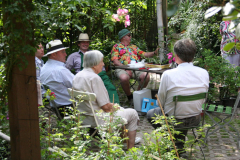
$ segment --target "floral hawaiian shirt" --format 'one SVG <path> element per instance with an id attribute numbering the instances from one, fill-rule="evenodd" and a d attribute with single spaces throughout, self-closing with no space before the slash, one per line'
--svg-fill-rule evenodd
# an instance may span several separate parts
<path id="1" fill-rule="evenodd" d="M 145 53 L 145 52 L 140 50 L 137 46 L 132 44 L 125 46 L 123 44 L 119 43 L 117 44 L 115 44 L 112 49 L 111 54 L 111 59 L 112 61 L 116 59 L 120 61 L 121 63 L 125 65 L 130 64 L 131 60 L 134 60 L 139 61 L 141 58 Z"/>

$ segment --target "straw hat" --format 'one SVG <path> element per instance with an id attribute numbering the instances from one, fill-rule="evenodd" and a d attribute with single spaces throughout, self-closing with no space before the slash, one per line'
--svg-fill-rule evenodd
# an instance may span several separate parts
<path id="1" fill-rule="evenodd" d="M 78 42 L 79 41 L 92 41 L 88 39 L 90 38 L 89 37 L 87 33 L 81 33 L 79 36 Z"/>
<path id="2" fill-rule="evenodd" d="M 47 51 L 46 55 L 43 56 L 46 57 L 46 56 L 61 50 L 69 48 L 70 47 L 64 47 L 61 41 L 59 40 L 52 40 L 54 41 L 49 41 L 51 42 L 47 43 L 46 47 Z"/>

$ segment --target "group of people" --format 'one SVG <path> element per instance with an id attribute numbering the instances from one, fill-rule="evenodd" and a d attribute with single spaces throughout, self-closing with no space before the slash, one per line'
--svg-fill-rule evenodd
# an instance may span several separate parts
<path id="1" fill-rule="evenodd" d="M 35 56 L 37 75 L 36 73 L 37 78 L 43 85 L 47 86 L 51 91 L 55 93 L 56 97 L 54 101 L 54 107 L 57 107 L 61 116 L 64 117 L 66 112 L 71 112 L 71 107 L 73 107 L 70 96 L 67 90 L 68 88 L 95 93 L 97 98 L 95 102 L 93 102 L 93 108 L 97 111 L 102 110 L 105 112 L 111 112 L 113 109 L 113 95 L 114 97 L 114 103 L 119 103 L 119 99 L 115 88 L 106 74 L 103 61 L 103 55 L 100 51 L 94 50 L 89 50 L 89 45 L 90 41 L 88 35 L 85 33 L 80 33 L 77 44 L 79 48 L 79 51 L 72 53 L 68 58 L 66 62 L 67 55 L 65 50 L 67 49 L 60 40 L 54 40 L 49 42 L 46 46 L 47 53 L 44 55 L 42 44 L 39 45 Z M 129 148 L 134 147 L 134 144 L 140 141 L 140 138 L 135 136 L 139 121 L 138 113 L 133 109 L 125 109 L 121 107 L 116 111 L 116 115 L 126 119 L 127 123 L 126 127 L 128 130 L 129 144 Z M 94 128 L 96 125 L 88 103 L 82 102 L 77 107 L 86 117 L 83 122 L 83 124 L 90 124 Z M 128 44 L 124 43 L 126 49 L 130 43 L 129 35 L 126 35 L 131 32 L 125 29 L 124 29 L 118 33 L 120 33 L 119 39 L 122 43 L 122 39 L 128 38 Z M 141 51 L 135 46 L 134 55 L 144 55 L 145 52 Z M 48 57 L 47 63 L 43 64 L 42 57 L 44 56 Z M 97 122 L 101 125 L 105 122 L 99 118 Z M 126 54 L 132 60 L 132 56 Z M 135 49 L 139 52 L 135 53 Z"/>
<path id="2" fill-rule="evenodd" d="M 108 87 L 99 74 L 104 71 L 103 55 L 100 51 L 94 50 L 89 50 L 89 41 L 88 34 L 80 34 L 78 43 L 79 51 L 71 54 L 66 61 L 66 53 L 65 48 L 60 40 L 55 40 L 51 41 L 46 45 L 47 53 L 44 55 L 41 43 L 36 53 L 36 60 L 37 78 L 40 79 L 41 83 L 48 86 L 56 95 L 55 103 L 61 112 L 67 106 L 73 106 L 66 88 L 72 88 L 76 90 L 90 92 L 96 94 L 96 101 L 92 102 L 93 108 L 97 111 L 102 110 L 105 112 L 112 112 L 114 104 L 110 101 L 112 92 L 107 89 Z M 209 77 L 207 71 L 201 68 L 193 66 L 192 62 L 196 52 L 196 47 L 194 42 L 189 39 L 183 39 L 176 42 L 174 46 L 175 57 L 178 67 L 164 72 L 162 76 L 158 94 L 161 104 L 164 108 L 164 112 L 169 116 L 173 116 L 174 105 L 172 100 L 174 95 L 190 95 L 208 91 Z M 120 42 L 114 45 L 111 52 L 111 61 L 118 66 L 129 64 L 131 60 L 139 61 L 141 59 L 139 58 L 150 57 L 158 54 L 158 49 L 152 52 L 146 52 L 142 51 L 135 45 L 131 44 L 131 32 L 126 29 L 120 30 L 118 35 Z M 116 115 L 121 117 L 127 119 L 127 125 L 129 141 L 129 148 L 134 147 L 136 136 L 136 131 L 138 127 L 139 117 L 136 110 L 130 108 L 126 109 L 121 107 L 116 110 Z M 179 105 L 176 111 L 177 115 L 181 115 L 176 118 L 182 121 L 190 121 L 197 125 L 200 121 L 201 105 L 202 101 L 195 101 L 194 105 L 184 102 Z M 122 87 L 129 100 L 133 98 L 133 97 L 130 91 L 129 81 L 134 75 L 130 70 L 115 70 L 116 75 L 120 79 Z M 77 107 L 81 112 L 85 112 L 86 117 L 82 124 L 89 124 L 94 127 L 96 126 L 90 107 L 88 103 L 82 102 Z M 150 110 L 147 114 L 148 121 L 155 127 L 160 127 L 152 122 L 153 117 L 162 114 L 160 108 Z M 139 72 L 135 75 L 140 79 L 140 83 L 143 83 L 146 73 L 142 72 Z M 43 65 L 41 58 L 43 55 L 48 57 L 48 61 Z M 184 143 L 179 143 L 178 148 L 182 150 Z M 186 134 L 184 131 L 184 135 L 178 138 L 184 140 Z M 99 124 L 103 124 L 105 122 L 100 119 L 98 119 Z M 143 86 L 147 85 L 149 78 L 147 76 L 147 81 Z M 189 123 L 184 123 L 185 125 L 189 125 Z M 76 75 L 71 72 L 72 70 Z"/>

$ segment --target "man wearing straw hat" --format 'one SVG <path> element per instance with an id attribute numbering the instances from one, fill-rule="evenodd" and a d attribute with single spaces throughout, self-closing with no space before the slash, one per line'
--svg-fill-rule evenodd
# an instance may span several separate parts
<path id="1" fill-rule="evenodd" d="M 171 70 L 166 71 L 162 74 L 158 95 L 162 107 L 163 107 L 164 111 L 167 116 L 174 116 L 174 111 L 175 105 L 173 101 L 173 97 L 177 95 L 192 95 L 204 92 L 208 92 L 209 82 L 209 77 L 208 73 L 205 69 L 198 67 L 194 66 L 192 62 L 194 58 L 196 51 L 196 46 L 194 42 L 190 39 L 183 39 L 176 42 L 174 46 L 175 60 L 178 65 L 178 67 Z M 181 128 L 187 127 L 198 126 L 200 122 L 201 118 L 202 106 L 203 100 L 195 100 L 197 101 L 185 102 L 179 102 L 175 111 L 175 117 L 177 121 L 182 123 L 175 127 L 183 133 L 180 135 L 174 135 L 176 139 L 181 139 L 182 142 L 176 140 L 176 146 L 180 151 L 185 152 L 184 147 L 185 136 L 187 135 L 187 130 L 181 130 Z M 147 118 L 154 128 L 160 127 L 160 124 L 153 124 L 152 119 L 154 117 L 157 115 L 163 115 L 159 106 L 158 108 L 152 109 L 147 112 Z"/>
<path id="2" fill-rule="evenodd" d="M 75 52 L 68 56 L 66 63 L 66 68 L 67 68 L 72 71 L 73 69 L 75 73 L 76 74 L 83 69 L 83 59 L 84 55 L 89 49 L 90 42 L 89 37 L 87 33 L 81 33 L 79 36 L 79 38 L 77 44 L 79 48 L 79 52 Z M 113 103 L 113 98 L 114 100 L 114 103 L 120 103 L 119 100 L 119 98 L 115 87 L 107 75 L 104 67 L 103 66 L 103 71 L 98 74 L 100 76 L 103 81 L 106 88 L 108 92 L 110 101 Z M 114 95 L 114 98 L 113 97 Z"/>
<path id="3" fill-rule="evenodd" d="M 72 81 L 74 77 L 74 76 L 65 66 L 66 57 L 67 55 L 65 51 L 66 48 L 65 48 L 60 40 L 55 40 L 51 41 L 46 45 L 47 53 L 44 57 L 47 56 L 48 60 L 43 67 L 41 71 L 40 78 L 40 80 L 43 85 L 47 85 L 51 91 L 55 93 L 56 97 L 54 101 L 55 105 L 58 109 L 62 118 L 64 115 L 63 111 L 67 112 L 71 112 L 70 111 L 67 106 L 72 106 L 72 102 L 70 101 L 71 97 L 68 93 L 67 88 L 71 88 L 72 86 Z"/>
<path id="4" fill-rule="evenodd" d="M 68 68 L 70 70 L 74 70 L 75 74 L 82 70 L 83 68 L 83 59 L 85 52 L 87 52 L 89 49 L 90 42 L 89 37 L 87 33 L 81 33 L 79 36 L 79 37 L 77 44 L 78 48 L 79 46 L 79 51 L 77 52 L 75 52 L 69 55 L 66 62 L 66 68 Z"/>

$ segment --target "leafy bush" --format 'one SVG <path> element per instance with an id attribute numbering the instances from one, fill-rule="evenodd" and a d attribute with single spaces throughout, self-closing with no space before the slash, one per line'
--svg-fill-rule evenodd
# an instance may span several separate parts
<path id="1" fill-rule="evenodd" d="M 220 49 L 221 36 L 219 32 L 219 26 L 221 21 L 217 21 L 217 17 L 213 17 L 209 19 L 205 20 L 204 18 L 204 14 L 209 5 L 207 0 L 199 1 L 193 1 L 189 0 L 182 3 L 180 3 L 179 9 L 176 14 L 172 17 L 170 19 L 168 24 L 170 35 L 173 33 L 181 33 L 181 37 L 186 38 L 191 38 L 196 44 L 197 48 L 197 52 L 196 57 L 200 57 L 205 48 L 214 51 L 214 53 L 219 53 Z"/>

